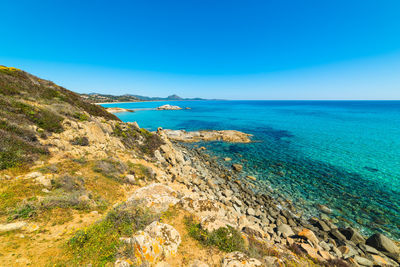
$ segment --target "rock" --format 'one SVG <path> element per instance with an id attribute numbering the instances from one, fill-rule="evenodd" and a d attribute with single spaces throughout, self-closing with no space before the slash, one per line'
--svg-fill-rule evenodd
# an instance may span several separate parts
<path id="1" fill-rule="evenodd" d="M 336 239 L 342 242 L 346 242 L 347 240 L 345 236 L 337 229 L 333 229 L 330 231 L 330 235 Z"/>
<path id="2" fill-rule="evenodd" d="M 209 265 L 199 260 L 195 260 L 189 264 L 189 267 L 209 267 Z"/>
<path id="3" fill-rule="evenodd" d="M 318 204 L 317 206 L 320 211 L 325 213 L 327 214 L 331 214 L 332 212 L 332 210 L 326 206 L 321 204 Z"/>
<path id="4" fill-rule="evenodd" d="M 373 261 L 375 265 L 382 266 L 388 266 L 389 264 L 385 259 L 378 255 L 371 255 Z"/>
<path id="5" fill-rule="evenodd" d="M 248 208 L 247 210 L 247 214 L 251 216 L 255 216 L 255 212 L 253 208 Z"/>
<path id="6" fill-rule="evenodd" d="M 29 179 L 36 178 L 44 175 L 41 174 L 43 173 L 37 172 L 33 172 L 31 173 L 30 173 L 26 175 L 25 174 L 25 178 Z"/>
<path id="7" fill-rule="evenodd" d="M 224 161 L 231 161 L 232 159 L 228 157 L 224 158 Z"/>
<path id="8" fill-rule="evenodd" d="M 251 237 L 257 237 L 262 238 L 264 237 L 264 233 L 263 230 L 258 227 L 259 226 L 254 225 L 253 227 L 249 226 L 247 226 L 243 227 L 242 232 Z"/>
<path id="9" fill-rule="evenodd" d="M 115 263 L 114 262 L 114 267 L 129 267 L 133 264 L 130 264 L 127 260 L 117 259 Z"/>
<path id="10" fill-rule="evenodd" d="M 246 178 L 254 181 L 257 181 L 257 178 L 253 176 L 246 176 Z"/>
<path id="11" fill-rule="evenodd" d="M 283 266 L 280 264 L 280 260 L 276 257 L 270 256 L 265 256 L 263 259 L 264 266 L 267 267 L 278 267 Z"/>
<path id="12" fill-rule="evenodd" d="M 380 251 L 389 253 L 396 254 L 400 253 L 399 249 L 394 242 L 387 237 L 383 235 L 378 233 L 373 235 L 366 240 L 366 244 L 375 248 Z"/>
<path id="13" fill-rule="evenodd" d="M 302 231 L 298 233 L 298 236 L 300 236 L 310 241 L 314 246 L 314 247 L 318 247 L 318 243 L 319 243 L 318 239 L 312 231 L 308 229 L 303 229 Z"/>
<path id="14" fill-rule="evenodd" d="M 379 253 L 379 251 L 372 247 L 368 245 L 362 244 L 358 244 L 359 248 L 366 253 L 373 254 L 374 254 L 378 255 Z"/>
<path id="15" fill-rule="evenodd" d="M 155 221 L 146 227 L 144 231 L 148 233 L 153 239 L 159 241 L 162 247 L 164 257 L 167 257 L 176 255 L 179 246 L 181 242 L 181 237 L 177 230 L 170 225 L 162 223 Z"/>
<path id="16" fill-rule="evenodd" d="M 39 176 L 34 179 L 36 182 L 42 185 L 47 188 L 50 188 L 51 186 L 51 179 L 47 177 L 42 175 L 43 176 Z"/>
<path id="17" fill-rule="evenodd" d="M 136 264 L 140 266 L 143 264 L 147 266 L 146 264 L 153 264 L 162 257 L 168 257 L 176 255 L 177 250 L 181 242 L 181 238 L 178 232 L 171 226 L 167 224 L 162 223 L 155 221 L 146 227 L 143 231 L 139 231 L 136 235 L 131 238 L 125 239 L 122 241 L 133 244 L 134 249 L 134 253 L 136 260 Z"/>
<path id="18" fill-rule="evenodd" d="M 158 110 L 181 110 L 182 108 L 178 106 L 175 106 L 167 104 L 156 108 Z"/>
<path id="19" fill-rule="evenodd" d="M 162 248 L 160 243 L 158 240 L 154 240 L 147 232 L 143 231 L 139 231 L 134 237 L 129 240 L 125 241 L 125 242 L 133 244 L 134 249 L 134 253 L 136 261 L 136 265 L 144 265 L 150 263 L 155 263 L 162 255 Z"/>
<path id="20" fill-rule="evenodd" d="M 342 256 L 346 259 L 353 256 L 357 254 L 357 250 L 356 252 L 352 247 L 346 245 L 345 247 L 345 245 L 343 246 L 338 247 L 338 249 L 342 254 Z"/>
<path id="21" fill-rule="evenodd" d="M 238 172 L 242 171 L 243 167 L 241 164 L 232 164 L 233 171 L 234 170 Z"/>
<path id="22" fill-rule="evenodd" d="M 361 257 L 356 255 L 354 258 L 355 261 L 359 264 L 363 266 L 373 266 L 373 262 L 367 259 L 368 258 Z"/>
<path id="23" fill-rule="evenodd" d="M 0 232 L 5 232 L 10 231 L 19 230 L 27 226 L 27 223 L 25 222 L 14 222 L 16 223 L 0 224 Z"/>
<path id="24" fill-rule="evenodd" d="M 353 228 L 349 227 L 350 228 L 343 229 L 339 229 L 342 234 L 349 240 L 355 243 L 356 244 L 365 243 L 365 240 L 358 231 Z"/>
<path id="25" fill-rule="evenodd" d="M 135 184 L 136 183 L 136 179 L 134 175 L 130 174 L 131 175 L 126 175 L 125 179 L 127 179 L 125 180 L 131 184 Z"/>
<path id="26" fill-rule="evenodd" d="M 318 253 L 317 249 L 311 247 L 311 245 L 305 243 L 301 243 L 300 246 L 307 254 L 307 255 L 316 260 L 320 261 L 324 261 L 324 260 Z"/>
<path id="27" fill-rule="evenodd" d="M 138 201 L 142 203 L 153 211 L 158 213 L 166 211 L 172 205 L 174 205 L 180 200 L 176 198 L 176 193 L 173 189 L 168 186 L 159 183 L 155 183 L 144 187 L 143 187 L 135 191 L 127 200 L 127 204 L 133 203 Z"/>
<path id="28" fill-rule="evenodd" d="M 331 229 L 325 222 L 321 220 L 318 220 L 313 224 L 321 230 L 327 232 L 329 232 Z"/>
<path id="29" fill-rule="evenodd" d="M 259 267 L 263 266 L 261 262 L 258 260 L 250 257 L 246 255 L 241 252 L 234 252 L 227 254 L 224 258 L 222 262 L 222 267 Z"/>
<path id="30" fill-rule="evenodd" d="M 278 226 L 277 230 L 282 233 L 285 237 L 292 236 L 294 235 L 294 233 L 290 226 L 286 224 L 282 224 Z"/>
<path id="31" fill-rule="evenodd" d="M 333 258 L 329 253 L 329 252 L 322 250 L 318 250 L 318 254 L 325 260 L 328 261 L 332 259 Z"/>
<path id="32" fill-rule="evenodd" d="M 127 122 L 127 124 L 131 125 L 134 129 L 139 130 L 140 130 L 140 128 L 137 122 L 135 121 L 133 122 Z"/>

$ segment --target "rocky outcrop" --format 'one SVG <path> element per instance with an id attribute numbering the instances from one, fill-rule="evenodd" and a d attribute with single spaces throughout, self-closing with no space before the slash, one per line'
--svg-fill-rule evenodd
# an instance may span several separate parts
<path id="1" fill-rule="evenodd" d="M 109 107 L 111 108 L 106 108 L 107 111 L 111 113 L 115 113 L 130 112 L 134 112 L 134 110 L 130 109 L 121 108 L 115 107 Z"/>
<path id="2" fill-rule="evenodd" d="M 146 227 L 143 231 L 139 231 L 138 233 L 131 238 L 126 238 L 122 241 L 132 245 L 133 249 L 133 253 L 135 256 L 137 266 L 147 265 L 156 263 L 159 259 L 163 258 L 167 258 L 176 255 L 179 246 L 181 242 L 181 239 L 180 235 L 176 229 L 169 225 L 155 221 Z M 120 258 L 115 265 L 120 264 L 119 266 L 123 266 L 123 262 Z"/>
<path id="3" fill-rule="evenodd" d="M 162 131 L 171 139 L 176 141 L 187 142 L 213 141 L 220 141 L 236 143 L 247 143 L 252 142 L 250 138 L 252 135 L 244 133 L 239 131 L 231 130 L 222 130 L 218 131 L 214 130 L 205 131 L 207 130 L 197 131 L 190 131 L 188 132 L 184 130 L 169 130 L 167 129 Z"/>
<path id="4" fill-rule="evenodd" d="M 180 200 L 176 198 L 176 193 L 173 189 L 168 186 L 164 185 L 160 183 L 155 183 L 141 188 L 136 191 L 128 198 L 127 202 L 128 206 L 133 202 L 136 206 L 137 202 L 138 202 L 155 212 L 158 213 L 166 211 L 170 206 L 174 205 Z"/>
<path id="5" fill-rule="evenodd" d="M 158 110 L 181 110 L 182 108 L 178 106 L 175 106 L 167 104 L 156 108 Z"/>

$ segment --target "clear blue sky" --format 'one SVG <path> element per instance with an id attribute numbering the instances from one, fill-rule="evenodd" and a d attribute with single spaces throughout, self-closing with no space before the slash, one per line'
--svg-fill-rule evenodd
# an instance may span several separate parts
<path id="1" fill-rule="evenodd" d="M 233 0 L 137 1 L 53 1 L 20 1 L 2 1 L 0 12 L 1 21 L 0 34 L 0 64 L 18 67 L 53 81 L 75 91 L 120 94 L 126 93 L 164 96 L 175 93 L 185 97 L 196 97 L 238 99 L 400 99 L 400 0 L 338 0 L 332 1 L 310 0 L 286 1 L 282 0 L 238 1 Z"/>

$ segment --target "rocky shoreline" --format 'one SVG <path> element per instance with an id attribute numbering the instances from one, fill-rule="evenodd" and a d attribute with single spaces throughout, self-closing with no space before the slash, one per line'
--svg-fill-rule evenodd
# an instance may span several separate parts
<path id="1" fill-rule="evenodd" d="M 327 218 L 323 219 L 313 218 L 306 220 L 289 209 L 282 208 L 285 204 L 266 194 L 257 194 L 252 191 L 250 182 L 244 182 L 238 179 L 235 172 L 225 168 L 210 158 L 199 149 L 191 149 L 174 142 L 174 147 L 183 154 L 185 158 L 191 159 L 191 164 L 204 175 L 191 179 L 176 180 L 208 199 L 221 204 L 229 211 L 230 216 L 222 216 L 217 212 L 202 219 L 204 227 L 213 229 L 220 225 L 226 224 L 237 228 L 244 233 L 267 240 L 271 245 L 294 248 L 302 251 L 312 258 L 321 262 L 341 259 L 353 266 L 399 266 L 400 258 L 400 251 L 395 242 L 380 234 L 374 234 L 368 238 L 361 235 L 356 229 L 351 227 L 345 228 L 338 227 Z M 160 130 L 159 135 L 165 134 L 169 137 L 168 132 Z M 184 169 L 184 166 L 176 166 L 177 169 Z"/>

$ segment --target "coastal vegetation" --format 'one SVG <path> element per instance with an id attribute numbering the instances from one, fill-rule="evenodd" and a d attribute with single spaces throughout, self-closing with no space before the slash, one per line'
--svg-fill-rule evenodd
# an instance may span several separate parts
<path id="1" fill-rule="evenodd" d="M 153 132 L 140 128 L 137 123 L 124 123 L 100 106 L 90 104 L 76 94 L 54 84 L 14 68 L 0 67 L 0 76 L 0 262 L 7 266 L 19 265 L 48 266 L 157 266 L 282 266 L 398 266 L 400 251 L 396 242 L 381 234 L 365 237 L 352 227 L 338 227 L 328 217 L 307 219 L 288 205 L 286 201 L 251 190 L 257 179 L 251 176 L 242 177 L 245 167 L 232 161 L 232 169 L 222 166 L 201 149 L 190 149 L 172 138 L 183 135 L 198 136 L 193 133 L 180 132 L 176 133 L 163 129 Z M 210 140 L 245 143 L 251 142 L 250 135 L 235 131 L 202 132 L 204 142 Z"/>

